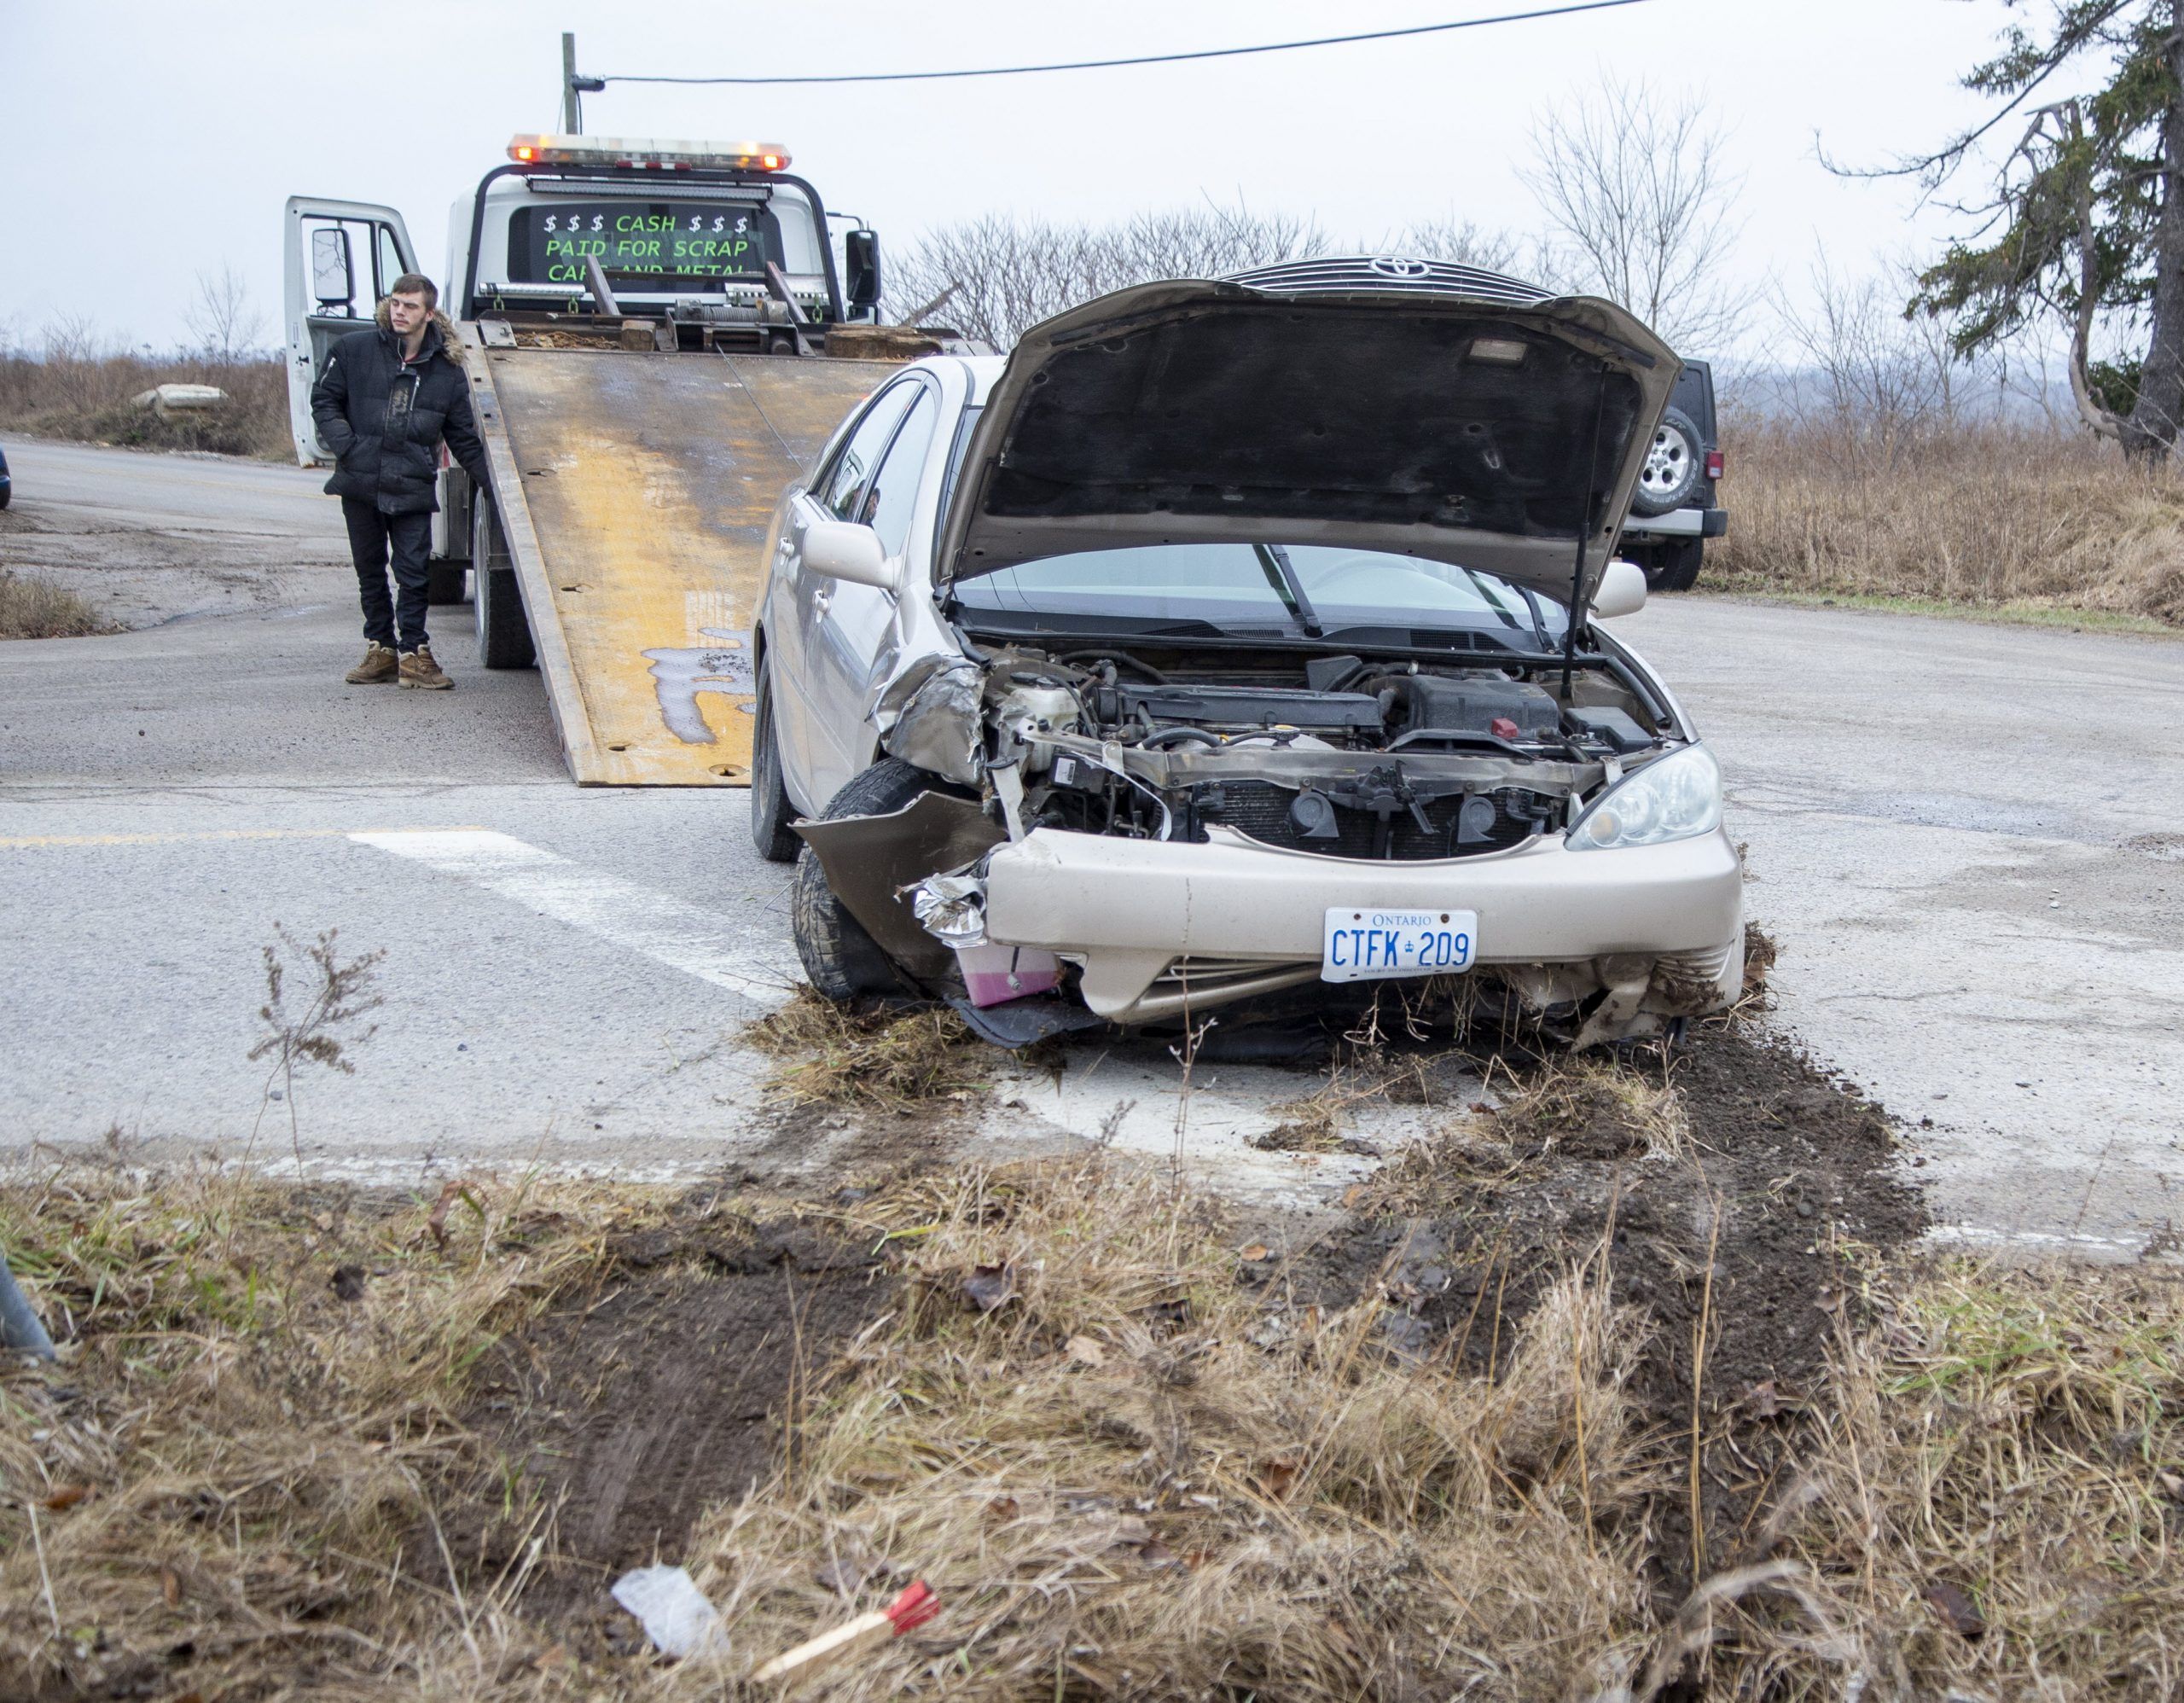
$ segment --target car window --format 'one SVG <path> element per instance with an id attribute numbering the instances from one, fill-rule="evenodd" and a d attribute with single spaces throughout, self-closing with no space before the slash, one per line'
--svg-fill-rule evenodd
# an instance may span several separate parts
<path id="1" fill-rule="evenodd" d="M 882 392 L 873 403 L 850 436 L 828 476 L 819 501 L 837 519 L 860 521 L 874 471 L 897 422 L 924 387 L 915 381 L 905 381 Z"/>
<path id="2" fill-rule="evenodd" d="M 906 543 L 920 480 L 935 427 L 938 410 L 930 390 L 921 385 L 917 398 L 889 449 L 873 482 L 865 506 L 865 520 L 878 533 L 889 556 L 899 555 Z"/>

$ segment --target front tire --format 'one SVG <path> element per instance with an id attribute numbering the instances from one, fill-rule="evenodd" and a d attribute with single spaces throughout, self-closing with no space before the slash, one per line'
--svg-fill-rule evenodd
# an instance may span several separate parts
<path id="1" fill-rule="evenodd" d="M 862 997 L 915 994 L 920 991 L 833 893 L 816 853 L 805 844 L 799 855 L 792 889 L 792 926 L 799 959 L 814 990 L 832 1002 L 844 1003 Z M 887 757 L 851 779 L 828 805 L 821 820 L 890 814 L 905 807 L 922 793 L 938 788 L 932 777 L 902 760 Z"/>
<path id="2" fill-rule="evenodd" d="M 786 792 L 777 742 L 769 673 L 762 654 L 753 718 L 753 751 L 750 787 L 752 836 L 755 849 L 764 859 L 778 864 L 796 862 L 804 843 L 789 825 L 796 814 Z"/>
<path id="3" fill-rule="evenodd" d="M 495 670 L 526 668 L 535 664 L 535 650 L 514 570 L 494 506 L 480 494 L 473 503 L 472 561 L 474 575 L 474 610 L 479 659 L 482 666 Z"/>

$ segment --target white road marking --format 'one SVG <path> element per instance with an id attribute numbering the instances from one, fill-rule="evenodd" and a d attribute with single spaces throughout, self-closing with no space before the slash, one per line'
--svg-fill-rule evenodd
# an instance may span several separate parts
<path id="1" fill-rule="evenodd" d="M 1935 1224 L 1926 1232 L 1926 1241 L 1977 1247 L 2009 1247 L 2137 1258 L 2146 1249 L 2150 1237 L 2121 1238 L 2082 1233 L 2061 1233 L 2026 1230 L 2007 1230 L 1969 1223 Z"/>
<path id="2" fill-rule="evenodd" d="M 511 900 L 538 914 L 595 934 L 770 1009 L 782 1003 L 802 978 L 793 966 L 784 967 L 753 948 L 752 935 L 717 913 L 633 882 L 598 871 L 498 832 L 479 829 L 351 832 L 350 840 L 411 859 Z"/>

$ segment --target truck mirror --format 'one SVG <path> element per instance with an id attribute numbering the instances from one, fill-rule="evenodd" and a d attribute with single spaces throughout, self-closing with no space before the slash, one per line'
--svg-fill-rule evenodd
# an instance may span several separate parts
<path id="1" fill-rule="evenodd" d="M 866 311 L 876 311 L 882 291 L 879 239 L 875 231 L 861 228 L 846 232 L 844 241 L 846 299 L 853 317 Z"/>
<path id="2" fill-rule="evenodd" d="M 350 240 L 348 230 L 339 225 L 324 225 L 311 231 L 311 263 L 315 298 L 321 309 L 351 306 L 354 298 Z"/>

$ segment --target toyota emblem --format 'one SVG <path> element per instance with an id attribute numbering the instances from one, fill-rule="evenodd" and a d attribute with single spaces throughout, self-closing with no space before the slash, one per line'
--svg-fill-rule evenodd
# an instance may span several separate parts
<path id="1" fill-rule="evenodd" d="M 1372 270 L 1385 276 L 1403 279 L 1415 279 L 1426 277 L 1430 272 L 1430 263 L 1421 259 L 1408 258 L 1375 257 L 1368 262 Z"/>

